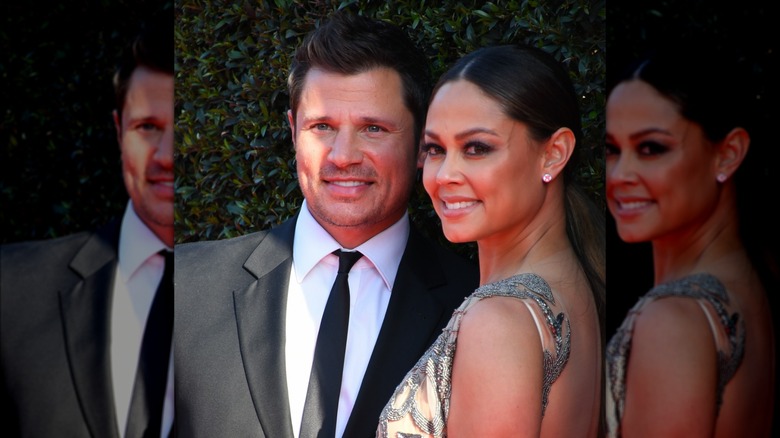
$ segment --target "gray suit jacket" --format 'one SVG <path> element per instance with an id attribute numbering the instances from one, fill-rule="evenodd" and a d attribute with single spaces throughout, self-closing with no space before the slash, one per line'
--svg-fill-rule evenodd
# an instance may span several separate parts
<path id="1" fill-rule="evenodd" d="M 296 216 L 274 229 L 231 239 L 184 244 L 176 246 L 174 349 L 177 430 L 185 437 L 259 437 L 284 438 L 293 436 L 285 373 L 284 338 L 286 294 L 292 259 L 292 245 Z M 406 373 L 440 333 L 453 311 L 478 285 L 478 274 L 476 265 L 432 243 L 412 228 L 400 266 L 384 321 L 344 435 L 348 437 L 374 437 L 380 412 Z"/>
<path id="2" fill-rule="evenodd" d="M 2 436 L 57 437 L 118 437 L 110 373 L 109 318 L 113 279 L 117 258 L 119 220 L 94 233 L 84 232 L 56 239 L 0 245 L 0 388 L 2 399 Z"/>

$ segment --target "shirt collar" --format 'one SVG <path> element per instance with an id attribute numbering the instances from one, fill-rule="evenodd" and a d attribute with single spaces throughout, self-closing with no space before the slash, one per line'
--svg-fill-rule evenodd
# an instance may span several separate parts
<path id="1" fill-rule="evenodd" d="M 120 231 L 118 254 L 119 269 L 126 274 L 126 279 L 129 279 L 142 264 L 151 256 L 163 249 L 171 250 L 143 223 L 134 210 L 132 200 L 129 200 L 122 221 Z"/>
<path id="2" fill-rule="evenodd" d="M 302 282 L 308 273 L 325 257 L 332 252 L 342 247 L 314 218 L 308 208 L 307 202 L 304 200 L 297 219 L 293 244 L 293 262 L 298 283 Z M 400 261 L 405 249 L 409 234 L 410 226 L 408 214 L 404 213 L 400 220 L 356 248 L 377 268 L 388 289 L 392 289 Z"/>

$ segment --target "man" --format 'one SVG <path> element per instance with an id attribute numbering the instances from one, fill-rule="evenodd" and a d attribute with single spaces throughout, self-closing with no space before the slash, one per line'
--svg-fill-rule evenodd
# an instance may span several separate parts
<path id="1" fill-rule="evenodd" d="M 173 424 L 173 386 L 170 342 L 172 319 L 172 275 L 164 277 L 165 253 L 173 248 L 173 51 L 172 14 L 164 15 L 141 32 L 115 72 L 114 81 L 117 103 L 114 120 L 121 152 L 123 177 L 129 200 L 123 217 L 94 232 L 83 232 L 55 239 L 2 245 L 0 260 L 2 275 L 0 294 L 0 352 L 4 436 L 57 437 L 115 437 L 168 436 Z M 152 344 L 144 336 L 163 341 L 167 334 L 149 328 L 159 312 L 169 332 L 158 350 L 159 363 L 151 362 L 147 352 Z M 148 381 L 140 374 L 156 370 L 156 381 Z M 168 309 L 158 307 L 166 295 Z M 165 283 L 170 293 L 156 292 Z"/>
<path id="2" fill-rule="evenodd" d="M 403 377 L 437 336 L 457 305 L 478 285 L 476 266 L 428 241 L 409 223 L 407 205 L 415 179 L 419 143 L 427 107 L 429 82 L 426 58 L 399 28 L 387 23 L 339 13 L 305 38 L 292 64 L 288 80 L 291 106 L 288 114 L 296 155 L 299 183 L 305 199 L 298 213 L 274 229 L 220 241 L 190 243 L 177 246 L 175 332 L 177 429 L 185 436 L 299 437 L 374 437 L 380 412 Z M 334 278 L 344 278 L 334 249 L 360 252 L 349 274 L 348 330 L 345 350 L 320 367 L 318 346 L 325 335 Z M 337 380 L 335 405 L 322 415 L 307 398 Z M 319 380 L 318 374 L 334 371 L 335 376 Z"/>

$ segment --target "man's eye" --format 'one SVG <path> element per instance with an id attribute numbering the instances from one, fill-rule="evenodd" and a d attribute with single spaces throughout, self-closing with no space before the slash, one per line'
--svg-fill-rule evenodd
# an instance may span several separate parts
<path id="1" fill-rule="evenodd" d="M 145 131 L 149 131 L 156 130 L 159 128 L 153 123 L 146 122 L 148 123 L 143 123 L 139 125 L 138 126 L 139 129 Z"/>

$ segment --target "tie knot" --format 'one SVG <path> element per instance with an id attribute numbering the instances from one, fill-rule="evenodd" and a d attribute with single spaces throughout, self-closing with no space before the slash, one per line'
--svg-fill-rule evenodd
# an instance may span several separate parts
<path id="1" fill-rule="evenodd" d="M 338 273 L 342 274 L 347 273 L 351 270 L 352 266 L 364 255 L 358 251 L 347 251 L 337 250 L 332 253 L 339 257 L 339 264 Z"/>
<path id="2" fill-rule="evenodd" d="M 164 257 L 166 266 L 173 263 L 173 252 L 169 250 L 165 249 L 163 249 L 157 252 Z"/>
<path id="3" fill-rule="evenodd" d="M 173 269 L 173 252 L 166 249 L 164 249 L 157 252 L 164 257 L 164 272 L 167 272 L 169 276 Z"/>

